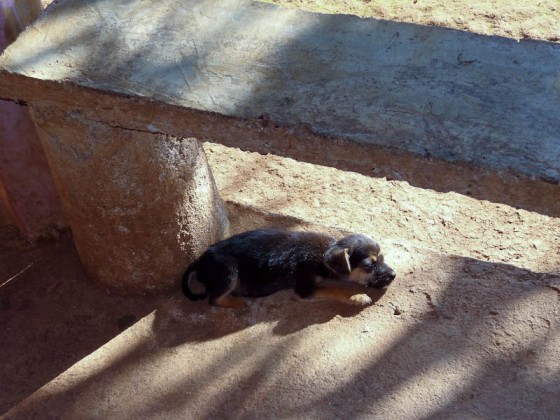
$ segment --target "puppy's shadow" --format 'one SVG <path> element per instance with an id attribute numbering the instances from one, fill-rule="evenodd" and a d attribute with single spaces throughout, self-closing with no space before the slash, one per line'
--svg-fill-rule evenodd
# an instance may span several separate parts
<path id="1" fill-rule="evenodd" d="M 335 317 L 353 317 L 370 306 L 356 306 L 339 302 L 326 301 L 308 302 L 297 299 L 292 291 L 283 291 L 267 297 L 249 300 L 249 306 L 241 310 L 227 309 L 210 306 L 206 301 L 200 302 L 193 302 L 178 294 L 173 296 L 161 307 L 156 311 L 153 326 L 158 344 L 164 347 L 173 347 L 187 343 L 194 343 L 215 340 L 220 338 L 260 324 L 270 325 L 272 333 L 276 335 L 285 336 L 317 324 L 322 324 L 330 321 Z M 372 290 L 367 292 L 375 304 L 383 295 L 383 291 Z"/>

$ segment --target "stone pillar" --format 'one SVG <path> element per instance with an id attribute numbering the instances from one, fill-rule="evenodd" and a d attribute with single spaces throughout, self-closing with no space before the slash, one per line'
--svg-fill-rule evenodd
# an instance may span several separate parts
<path id="1" fill-rule="evenodd" d="M 196 139 L 183 139 L 161 134 L 129 130 L 86 119 L 79 111 L 65 111 L 52 107 L 32 107 L 32 113 L 55 180 L 79 255 L 90 277 L 106 290 L 120 294 L 152 294 L 176 288 L 187 265 L 211 244 L 227 235 L 228 223 L 227 216 L 201 145 Z"/>
<path id="2" fill-rule="evenodd" d="M 29 239 L 34 239 L 39 236 L 49 235 L 54 229 L 66 226 L 59 198 L 54 186 L 46 159 L 27 108 L 12 102 L 0 101 L 0 224 L 14 224 L 19 228 L 21 233 Z M 41 0 L 2 0 L 0 4 L 0 53 L 13 42 L 24 28 L 33 22 L 42 9 Z"/>

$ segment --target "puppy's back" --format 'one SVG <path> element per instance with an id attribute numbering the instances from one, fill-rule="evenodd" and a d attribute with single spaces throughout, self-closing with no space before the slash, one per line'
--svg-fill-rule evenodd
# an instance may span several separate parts
<path id="1" fill-rule="evenodd" d="M 335 242 L 335 239 L 329 236 L 314 232 L 292 231 L 288 231 L 268 229 L 260 229 L 241 233 L 219 242 L 211 246 L 207 251 L 223 254 L 231 255 L 238 258 L 245 256 L 261 259 L 286 259 L 295 258 L 299 259 L 307 257 L 320 258 L 331 244 Z"/>

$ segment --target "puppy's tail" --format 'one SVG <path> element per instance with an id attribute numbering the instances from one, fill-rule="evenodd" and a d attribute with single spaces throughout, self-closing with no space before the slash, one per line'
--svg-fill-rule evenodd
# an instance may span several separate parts
<path id="1" fill-rule="evenodd" d="M 183 277 L 182 282 L 182 290 L 185 296 L 189 299 L 193 301 L 197 301 L 202 300 L 208 297 L 208 293 L 205 291 L 202 293 L 193 293 L 191 286 L 192 282 L 196 280 L 196 265 L 194 264 L 188 268 Z"/>

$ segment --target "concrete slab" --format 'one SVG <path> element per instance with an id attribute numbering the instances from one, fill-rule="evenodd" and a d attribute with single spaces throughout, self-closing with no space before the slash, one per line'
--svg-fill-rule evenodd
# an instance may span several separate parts
<path id="1" fill-rule="evenodd" d="M 86 1 L 68 0 L 52 7 L 1 59 L 0 96 L 32 101 L 46 100 L 61 82 L 69 92 L 74 85 L 135 97 L 143 97 L 178 106 L 245 119 L 263 116 L 278 125 L 304 124 L 319 134 L 398 148 L 451 161 L 464 161 L 500 170 L 509 170 L 560 182 L 560 123 L 556 116 L 560 110 L 560 44 L 486 37 L 451 30 L 344 16 L 321 15 L 240 0 L 195 2 L 134 0 L 120 6 L 105 0 Z"/>

